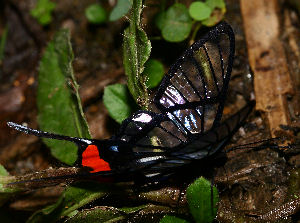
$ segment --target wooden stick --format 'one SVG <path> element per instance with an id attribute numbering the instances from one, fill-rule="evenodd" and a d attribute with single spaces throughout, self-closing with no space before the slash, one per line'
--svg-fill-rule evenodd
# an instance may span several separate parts
<path id="1" fill-rule="evenodd" d="M 262 111 L 268 121 L 272 137 L 276 137 L 281 125 L 286 125 L 290 124 L 290 118 L 287 109 L 287 94 L 294 95 L 284 49 L 280 39 L 280 25 L 278 9 L 279 9 L 278 0 L 240 0 L 241 12 L 243 17 L 244 27 L 248 49 L 249 62 L 254 74 L 254 86 L 256 98 L 256 109 Z"/>

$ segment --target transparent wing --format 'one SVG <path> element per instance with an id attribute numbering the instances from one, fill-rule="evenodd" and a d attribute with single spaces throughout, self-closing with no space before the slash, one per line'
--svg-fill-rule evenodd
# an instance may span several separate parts
<path id="1" fill-rule="evenodd" d="M 122 165 L 131 166 L 131 168 L 126 172 L 138 172 L 148 178 L 156 177 L 161 174 L 162 171 L 171 168 L 178 167 L 190 162 L 190 160 L 180 161 L 176 158 L 173 159 L 169 152 L 183 146 L 188 142 L 188 138 L 185 132 L 178 128 L 177 126 L 167 115 L 154 113 L 147 111 L 138 111 L 129 118 L 124 121 L 121 126 L 120 131 L 112 140 L 119 140 L 123 143 L 115 143 L 120 145 L 124 143 L 126 144 L 127 155 L 128 159 L 126 162 L 123 155 Z"/>
<path id="2" fill-rule="evenodd" d="M 131 152 L 136 155 L 131 157 L 130 163 L 134 163 L 133 170 L 138 170 L 149 178 L 161 175 L 161 173 L 189 163 L 195 160 L 211 155 L 221 148 L 227 139 L 246 117 L 245 112 L 241 112 L 240 115 L 235 115 L 230 119 L 222 124 L 220 122 L 222 116 L 224 104 L 232 67 L 234 52 L 234 34 L 230 26 L 225 23 L 221 23 L 213 29 L 201 39 L 192 45 L 176 62 L 170 69 L 160 85 L 152 103 L 150 106 L 151 110 L 158 113 L 146 111 L 139 111 L 123 122 L 119 134 L 113 139 L 123 141 L 130 146 Z"/>
<path id="3" fill-rule="evenodd" d="M 164 152 L 171 148 L 179 146 L 187 141 L 187 137 L 184 131 L 178 128 L 176 124 L 165 115 L 163 114 L 159 114 L 147 111 L 138 111 L 129 118 L 125 120 L 122 124 L 118 135 L 113 138 L 117 139 L 127 143 L 133 145 L 132 152 Z"/>
<path id="4" fill-rule="evenodd" d="M 221 119 L 227 90 L 231 72 L 234 54 L 234 34 L 230 26 L 225 23 L 221 23 L 209 32 L 202 38 L 191 46 L 176 62 L 170 69 L 168 73 L 164 78 L 160 86 L 152 104 L 153 110 L 159 110 L 162 114 L 167 114 L 170 119 L 176 124 L 178 128 L 190 135 L 197 133 L 203 133 L 218 125 Z"/>
<path id="5" fill-rule="evenodd" d="M 234 49 L 234 34 L 230 26 L 224 22 L 216 26 L 203 37 L 192 45 L 171 67 L 168 73 L 164 78 L 158 89 L 157 93 L 153 100 L 152 109 L 160 114 L 151 112 L 141 111 L 137 112 L 130 118 L 123 122 L 120 130 L 119 137 L 122 141 L 130 142 L 136 146 L 146 146 L 158 148 L 171 147 L 176 147 L 194 138 L 194 135 L 202 134 L 214 127 L 218 126 L 221 119 L 227 90 L 233 63 Z"/>
<path id="6" fill-rule="evenodd" d="M 181 130 L 177 128 L 176 124 L 165 115 L 142 111 L 137 112 L 130 118 L 124 121 L 120 133 L 116 136 L 115 140 L 121 140 L 130 146 L 131 153 L 132 155 L 128 161 L 130 163 L 133 172 L 141 172 L 147 179 L 165 176 L 163 173 L 172 174 L 179 167 L 212 155 L 219 151 L 236 131 L 245 120 L 255 104 L 249 103 L 239 111 L 216 127 L 202 134 L 196 134 L 192 140 Z M 122 160 L 122 166 L 125 160 Z"/>

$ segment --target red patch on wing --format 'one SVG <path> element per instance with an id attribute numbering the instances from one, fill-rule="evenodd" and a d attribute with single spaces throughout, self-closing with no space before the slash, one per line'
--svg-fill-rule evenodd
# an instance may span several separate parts
<path id="1" fill-rule="evenodd" d="M 109 163 L 100 158 L 99 152 L 97 146 L 93 145 L 89 145 L 82 154 L 82 166 L 89 167 L 93 169 L 89 172 L 93 173 L 103 171 L 110 171 L 111 169 Z"/>

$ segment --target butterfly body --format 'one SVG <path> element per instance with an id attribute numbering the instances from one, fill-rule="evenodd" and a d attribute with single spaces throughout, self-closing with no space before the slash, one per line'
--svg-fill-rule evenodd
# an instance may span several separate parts
<path id="1" fill-rule="evenodd" d="M 184 53 L 172 66 L 163 79 L 149 107 L 151 111 L 137 111 L 130 117 L 123 121 L 118 134 L 107 140 L 94 140 L 63 136 L 31 129 L 14 123 L 8 123 L 8 125 L 18 130 L 41 137 L 70 141 L 75 143 L 79 147 L 77 164 L 87 170 L 91 176 L 97 176 L 112 177 L 119 181 L 130 180 L 136 176 L 142 176 L 147 180 L 164 178 L 174 173 L 180 168 L 213 156 L 218 153 L 243 122 L 253 107 L 253 103 L 250 103 L 229 118 L 221 122 L 224 105 L 234 57 L 234 34 L 230 26 L 225 23 L 221 23 L 188 48 Z"/>

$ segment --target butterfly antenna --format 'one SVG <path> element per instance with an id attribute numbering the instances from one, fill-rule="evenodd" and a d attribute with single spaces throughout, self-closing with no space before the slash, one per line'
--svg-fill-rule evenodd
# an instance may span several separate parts
<path id="1" fill-rule="evenodd" d="M 245 144 L 235 146 L 230 148 L 226 150 L 226 153 L 237 150 L 244 149 L 252 149 L 260 147 L 262 148 L 265 147 L 272 147 L 273 145 L 269 143 L 273 143 L 280 142 L 282 140 L 284 140 L 285 139 L 280 137 L 277 137 L 273 138 L 265 139 L 254 142 L 247 143 Z M 276 147 L 281 148 L 287 148 L 290 146 L 280 146 L 276 145 Z"/>
<path id="2" fill-rule="evenodd" d="M 34 129 L 32 129 L 26 126 L 20 125 L 16 123 L 12 122 L 7 122 L 7 125 L 12 128 L 16 129 L 18 131 L 25 132 L 23 133 L 34 135 L 38 137 L 49 138 L 51 139 L 64 140 L 76 143 L 77 144 L 83 144 L 81 143 L 87 144 L 91 144 L 92 142 L 91 140 L 87 139 L 66 136 L 52 133 L 41 131 Z"/>

